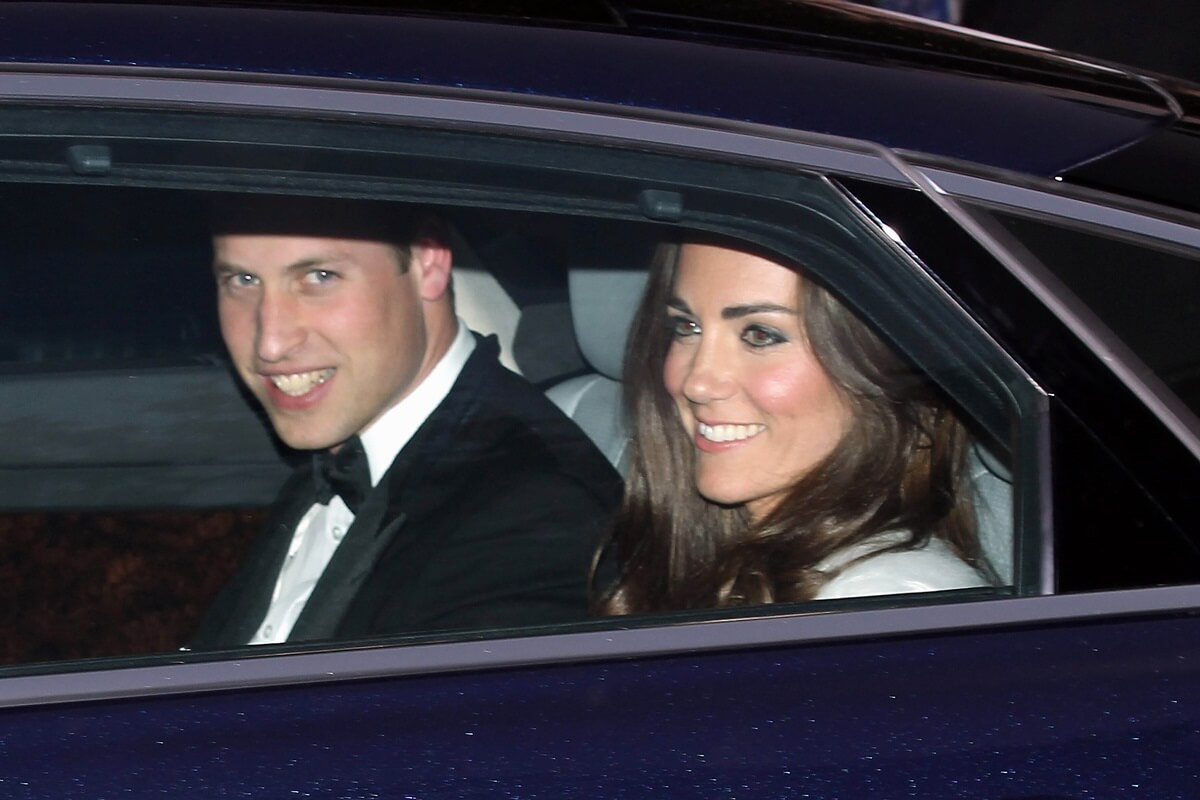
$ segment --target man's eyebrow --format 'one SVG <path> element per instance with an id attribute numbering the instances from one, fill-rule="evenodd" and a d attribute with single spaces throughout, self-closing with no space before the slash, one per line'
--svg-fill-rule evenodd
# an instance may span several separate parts
<path id="1" fill-rule="evenodd" d="M 798 315 L 797 309 L 773 303 L 754 303 L 725 307 L 721 313 L 722 319 L 734 319 L 761 313 L 781 313 L 793 315 Z"/>
<path id="2" fill-rule="evenodd" d="M 283 271 L 290 272 L 298 272 L 339 262 L 343 259 L 336 255 L 320 255 L 302 259 L 285 266 Z M 252 273 L 253 270 L 223 261 L 219 259 L 214 259 L 212 270 L 216 274 L 241 273 Z"/>
<path id="3" fill-rule="evenodd" d="M 336 254 L 330 254 L 326 255 L 320 255 L 304 258 L 286 265 L 284 270 L 289 273 L 303 272 L 313 268 L 327 266 L 344 260 L 344 257 Z"/>

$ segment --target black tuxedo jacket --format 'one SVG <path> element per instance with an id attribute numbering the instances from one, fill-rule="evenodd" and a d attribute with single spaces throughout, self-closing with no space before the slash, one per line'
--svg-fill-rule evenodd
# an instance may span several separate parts
<path id="1" fill-rule="evenodd" d="M 535 625 L 577 620 L 587 616 L 587 577 L 593 554 L 620 497 L 620 477 L 585 435 L 533 386 L 499 365 L 495 340 L 492 336 L 479 342 L 449 394 L 408 443 L 361 506 L 355 520 L 321 576 L 288 641 L 362 638 L 436 630 Z M 246 644 L 262 621 L 296 525 L 315 500 L 311 462 L 298 469 L 284 485 L 265 526 L 234 577 L 206 615 L 191 647 L 208 649 Z"/>

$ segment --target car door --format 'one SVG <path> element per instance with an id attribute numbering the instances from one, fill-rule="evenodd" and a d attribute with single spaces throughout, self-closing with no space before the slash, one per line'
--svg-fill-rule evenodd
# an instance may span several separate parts
<path id="1" fill-rule="evenodd" d="M 806 796 L 1186 796 L 1194 784 L 1200 683 L 1194 614 L 1200 592 L 1188 488 L 1197 486 L 1195 450 L 1183 416 L 1164 413 L 1167 394 L 1146 392 L 1041 283 L 1049 257 L 998 222 L 994 193 L 1021 190 L 1019 208 L 1042 197 L 1055 224 L 1075 224 L 1077 207 L 1050 186 L 1015 186 L 997 175 L 910 162 L 872 144 L 678 118 L 649 119 L 603 107 L 549 108 L 502 99 L 208 79 L 163 72 L 152 82 L 120 74 L 26 77 L 21 102 L 5 106 L 4 185 L 18 209 L 36 195 L 64 220 L 127 194 L 169 234 L 172 270 L 206 271 L 203 228 L 160 212 L 177 206 L 196 215 L 211 192 L 281 192 L 433 204 L 454 217 L 468 249 L 525 308 L 568 303 L 567 275 L 584 241 L 601 250 L 679 230 L 719 233 L 806 265 L 962 408 L 1011 481 L 1010 577 L 979 590 L 589 620 L 575 625 L 440 633 L 404 638 L 192 652 L 158 644 L 110 656 L 13 663 L 0 678 L 0 780 L 13 797 L 180 796 Z M 143 508 L 222 509 L 266 503 L 282 459 L 215 352 L 202 379 L 247 434 L 207 431 L 219 458 L 191 441 L 193 422 L 217 403 L 172 372 L 9 367 L 10 515 L 72 509 L 62 468 L 93 470 L 74 506 L 108 514 Z M 134 401 L 109 385 L 115 373 L 149 404 L 164 398 L 182 417 L 139 414 L 138 426 L 174 461 L 132 450 L 137 479 L 120 485 L 106 450 L 72 435 L 71 463 L 44 463 L 37 443 L 20 443 L 22 429 L 58 435 L 78 418 L 112 421 Z M 250 467 L 257 492 L 179 497 L 163 490 L 190 457 L 221 480 L 244 481 L 228 462 Z M 1114 238 L 1144 237 L 1157 218 L 1143 209 L 1106 228 Z M 87 245 L 102 252 L 148 252 L 143 233 Z M 542 378 L 549 383 L 590 365 L 569 352 Z M 54 253 L 60 238 L 26 236 L 25 251 Z M 130 432 L 110 421 L 96 435 L 103 441 L 130 442 Z M 1190 253 L 1189 225 L 1178 223 L 1171 250 Z M 59 413 L 50 402 L 67 394 L 89 398 Z M 566 339 L 559 319 L 533 339 Z M 72 280 L 69 259 L 47 265 Z M 64 393 L 64 380 L 97 387 Z"/>

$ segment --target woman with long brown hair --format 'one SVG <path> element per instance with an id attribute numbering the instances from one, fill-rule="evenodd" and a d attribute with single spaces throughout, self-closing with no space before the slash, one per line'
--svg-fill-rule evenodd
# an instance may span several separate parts
<path id="1" fill-rule="evenodd" d="M 931 382 L 897 355 L 826 289 L 799 271 L 756 254 L 722 244 L 694 241 L 661 246 L 630 334 L 625 367 L 626 401 L 634 430 L 630 477 L 611 543 L 620 571 L 615 584 L 601 588 L 596 603 L 599 613 L 621 614 L 956 588 L 988 584 L 990 571 L 980 553 L 967 478 L 968 433 Z"/>

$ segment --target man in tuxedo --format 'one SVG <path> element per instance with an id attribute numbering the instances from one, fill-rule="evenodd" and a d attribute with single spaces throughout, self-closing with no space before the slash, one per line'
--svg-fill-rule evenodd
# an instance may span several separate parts
<path id="1" fill-rule="evenodd" d="M 239 377 L 261 404 L 282 442 L 310 454 L 281 490 L 264 530 L 201 624 L 193 649 L 324 639 L 359 639 L 425 631 L 539 625 L 582 619 L 586 613 L 587 574 L 598 541 L 620 496 L 620 479 L 592 443 L 534 387 L 499 365 L 497 341 L 471 333 L 453 311 L 451 252 L 437 223 L 369 202 L 259 197 L 229 200 L 215 213 L 214 262 L 222 334 Z"/>

